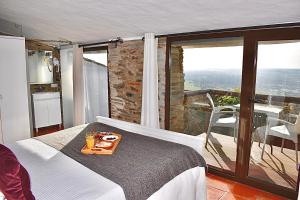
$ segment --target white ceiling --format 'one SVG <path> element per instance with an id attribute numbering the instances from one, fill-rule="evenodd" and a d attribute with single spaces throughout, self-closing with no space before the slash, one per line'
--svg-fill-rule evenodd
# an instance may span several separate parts
<path id="1" fill-rule="evenodd" d="M 75 42 L 82 42 L 103 41 L 114 38 L 119 36 L 125 38 L 138 36 L 142 36 L 145 32 L 153 32 L 157 34 L 164 34 L 186 32 L 217 29 L 270 24 L 294 22 L 300 22 L 300 0 L 37 0 L 0 0 L 0 18 L 1 18 L 23 25 L 23 32 L 26 37 L 41 39 L 66 39 Z"/>

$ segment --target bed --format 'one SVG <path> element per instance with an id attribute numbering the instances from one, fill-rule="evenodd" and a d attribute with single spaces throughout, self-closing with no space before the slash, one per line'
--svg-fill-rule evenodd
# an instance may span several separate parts
<path id="1" fill-rule="evenodd" d="M 71 158 L 52 146 L 47 145 L 47 142 L 43 142 L 44 139 L 50 140 L 58 146 L 63 147 L 79 134 L 87 125 L 81 125 L 50 134 L 51 136 L 44 136 L 37 138 L 33 138 L 16 142 L 16 143 L 7 145 L 15 154 L 19 161 L 28 170 L 31 180 L 31 187 L 36 199 L 47 200 L 64 200 L 68 199 L 81 200 L 99 200 L 126 200 L 123 188 L 118 184 L 103 176 L 102 176 Z M 206 184 L 205 167 L 196 166 L 177 175 L 148 197 L 147 200 L 165 200 L 170 199 L 174 200 L 178 199 L 190 200 L 195 199 L 199 200 L 206 199 Z M 104 124 L 137 134 L 151 137 L 166 141 L 182 144 L 191 147 L 201 155 L 204 143 L 203 139 L 198 137 L 186 135 L 169 131 L 147 128 L 139 125 L 113 119 L 102 117 L 97 117 L 97 121 Z"/>

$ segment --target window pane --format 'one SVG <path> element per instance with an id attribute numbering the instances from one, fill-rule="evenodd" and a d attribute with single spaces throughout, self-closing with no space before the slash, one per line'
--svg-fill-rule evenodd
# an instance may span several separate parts
<path id="1" fill-rule="evenodd" d="M 170 130 L 201 137 L 208 140 L 207 147 L 204 152 L 204 156 L 208 164 L 231 171 L 235 171 L 236 151 L 236 139 L 238 132 L 239 107 L 240 97 L 243 50 L 243 40 L 239 38 L 230 38 L 226 39 L 222 39 L 191 41 L 185 41 L 171 44 L 170 86 Z"/>
<path id="2" fill-rule="evenodd" d="M 257 73 L 256 88 L 256 102 L 254 106 L 253 129 L 252 138 L 253 142 L 251 150 L 251 154 L 249 170 L 249 175 L 262 180 L 289 188 L 295 188 L 298 172 L 296 168 L 297 162 L 297 147 L 300 122 L 299 114 L 300 108 L 300 41 L 274 41 L 272 42 L 259 42 L 258 47 Z M 280 148 L 283 143 L 283 149 Z"/>

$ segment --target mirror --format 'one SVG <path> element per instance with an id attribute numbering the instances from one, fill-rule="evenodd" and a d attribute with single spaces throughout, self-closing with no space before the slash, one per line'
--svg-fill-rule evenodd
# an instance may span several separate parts
<path id="1" fill-rule="evenodd" d="M 34 50 L 28 50 L 27 57 L 27 62 L 29 77 L 29 83 L 32 84 L 46 84 L 53 83 L 53 55 L 52 51 Z"/>

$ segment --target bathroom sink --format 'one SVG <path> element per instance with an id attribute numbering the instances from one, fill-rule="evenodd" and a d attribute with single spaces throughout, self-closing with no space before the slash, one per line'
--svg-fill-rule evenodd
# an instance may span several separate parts
<path id="1" fill-rule="evenodd" d="M 60 98 L 60 93 L 58 92 L 37 92 L 32 94 L 33 98 L 33 100 L 49 99 L 56 98 Z"/>

